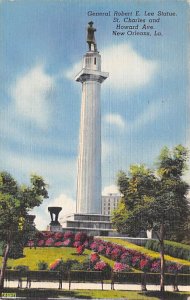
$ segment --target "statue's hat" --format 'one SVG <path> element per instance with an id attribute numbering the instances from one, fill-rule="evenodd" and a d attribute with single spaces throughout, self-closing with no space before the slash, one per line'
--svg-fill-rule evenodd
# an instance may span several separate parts
<path id="1" fill-rule="evenodd" d="M 93 22 L 91 21 L 87 24 L 92 25 L 93 25 Z"/>

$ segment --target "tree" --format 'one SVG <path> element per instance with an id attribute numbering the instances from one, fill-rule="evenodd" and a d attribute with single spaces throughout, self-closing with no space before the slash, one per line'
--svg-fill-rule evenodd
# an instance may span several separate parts
<path id="1" fill-rule="evenodd" d="M 153 228 L 160 243 L 161 276 L 160 285 L 161 291 L 164 291 L 164 268 L 165 264 L 164 257 L 164 240 L 166 237 L 172 239 L 179 240 L 183 239 L 186 226 L 189 214 L 189 207 L 186 195 L 189 187 L 187 183 L 183 181 L 182 177 L 184 172 L 186 169 L 186 162 L 188 158 L 188 150 L 179 144 L 171 152 L 166 146 L 161 152 L 157 164 L 157 170 L 152 171 L 143 165 L 139 166 L 131 166 L 128 178 L 124 172 L 119 173 L 117 181 L 122 197 L 119 206 L 113 215 L 113 223 L 116 229 L 120 232 L 135 236 L 143 229 Z"/>
<path id="2" fill-rule="evenodd" d="M 11 247 L 15 243 L 20 239 L 22 240 L 26 233 L 26 232 L 30 231 L 31 227 L 27 219 L 29 211 L 35 207 L 40 205 L 44 198 L 48 198 L 47 186 L 44 182 L 43 178 L 36 175 L 32 175 L 30 179 L 30 186 L 19 185 L 13 177 L 9 173 L 5 172 L 1 172 L 0 175 L 0 239 L 4 244 L 4 249 L 2 265 L 0 276 L 0 293 L 1 295 L 4 285 L 4 281 L 5 271 Z"/>

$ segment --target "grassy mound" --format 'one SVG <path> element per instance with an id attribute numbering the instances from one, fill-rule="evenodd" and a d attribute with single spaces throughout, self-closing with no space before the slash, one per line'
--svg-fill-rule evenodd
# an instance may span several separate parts
<path id="1" fill-rule="evenodd" d="M 128 248 L 131 249 L 138 251 L 144 254 L 148 255 L 153 258 L 159 258 L 160 256 L 161 255 L 157 252 L 153 251 L 141 246 L 136 245 L 125 240 L 116 238 L 112 238 L 106 237 L 104 240 L 112 242 L 116 244 L 118 244 Z M 165 259 L 168 261 L 174 262 L 185 265 L 190 266 L 190 261 L 185 260 L 183 259 L 175 258 L 171 256 L 167 255 L 165 255 Z"/>
<path id="2" fill-rule="evenodd" d="M 75 248 L 67 247 L 62 248 L 52 247 L 38 247 L 35 249 L 25 248 L 24 251 L 24 256 L 23 258 L 15 259 L 8 259 L 8 266 L 12 268 L 13 268 L 19 265 L 24 265 L 28 266 L 30 270 L 37 270 L 37 265 L 39 261 L 45 261 L 48 265 L 48 266 L 56 259 L 60 259 L 61 257 L 64 261 L 71 260 L 76 260 L 79 262 L 83 262 L 89 256 L 92 251 L 86 249 L 82 255 L 78 255 L 76 252 Z M 103 260 L 111 266 L 115 263 L 111 260 L 107 258 L 101 256 L 102 260 Z M 2 257 L 0 257 L 0 265 L 2 261 Z"/>

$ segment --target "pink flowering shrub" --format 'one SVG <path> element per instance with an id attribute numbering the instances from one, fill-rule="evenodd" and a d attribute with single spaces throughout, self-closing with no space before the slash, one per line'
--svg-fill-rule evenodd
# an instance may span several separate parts
<path id="1" fill-rule="evenodd" d="M 79 232 L 75 234 L 75 239 L 74 237 L 75 241 L 80 241 L 78 242 L 84 243 L 87 238 L 87 234 L 84 232 Z"/>
<path id="2" fill-rule="evenodd" d="M 140 255 L 136 255 L 132 257 L 132 266 L 138 268 L 140 265 L 141 256 Z"/>
<path id="3" fill-rule="evenodd" d="M 34 241 L 30 240 L 29 240 L 27 244 L 28 247 L 33 247 L 34 245 Z"/>
<path id="4" fill-rule="evenodd" d="M 150 271 L 153 272 L 158 273 L 156 272 L 160 272 L 160 269 L 161 265 L 160 264 L 160 260 L 154 260 L 151 265 Z"/>
<path id="5" fill-rule="evenodd" d="M 82 255 L 85 249 L 85 247 L 81 245 L 76 248 L 77 254 Z"/>
<path id="6" fill-rule="evenodd" d="M 128 265 L 120 263 L 121 262 L 115 262 L 113 267 L 113 271 L 116 272 L 122 272 L 126 271 L 126 272 L 130 270 L 130 267 Z"/>
<path id="7" fill-rule="evenodd" d="M 89 241 L 88 240 L 84 240 L 86 241 L 82 244 L 86 247 L 85 248 L 89 247 Z"/>
<path id="8" fill-rule="evenodd" d="M 98 245 L 95 241 L 90 245 L 90 249 L 96 252 L 98 249 Z"/>
<path id="9" fill-rule="evenodd" d="M 150 260 L 146 258 L 140 260 L 140 265 L 139 263 L 140 270 L 142 270 L 144 272 L 149 271 L 150 267 Z"/>
<path id="10" fill-rule="evenodd" d="M 90 262 L 95 263 L 100 260 L 100 258 L 99 254 L 95 253 L 91 253 L 90 258 Z"/>
<path id="11" fill-rule="evenodd" d="M 181 270 L 183 266 L 181 264 L 169 262 L 166 262 L 166 267 L 165 265 L 166 269 L 166 272 L 171 273 L 177 273 Z"/>
<path id="12" fill-rule="evenodd" d="M 45 241 L 45 246 L 53 246 L 54 245 L 54 241 L 53 238 L 50 238 Z"/>
<path id="13" fill-rule="evenodd" d="M 111 256 L 112 248 L 111 247 L 107 247 L 106 250 L 105 254 L 108 258 L 109 257 Z"/>
<path id="14" fill-rule="evenodd" d="M 80 241 L 76 241 L 73 243 L 73 247 L 77 248 L 78 247 L 82 245 Z"/>
<path id="15" fill-rule="evenodd" d="M 95 264 L 94 269 L 98 271 L 102 271 L 106 269 L 107 265 L 104 261 L 99 261 Z"/>
<path id="16" fill-rule="evenodd" d="M 71 239 L 73 240 L 74 238 L 74 233 L 70 231 L 66 231 L 64 234 L 64 240 Z"/>
<path id="17" fill-rule="evenodd" d="M 54 235 L 54 239 L 57 241 L 62 241 L 64 238 L 64 234 L 61 232 L 56 232 Z"/>
<path id="18" fill-rule="evenodd" d="M 41 247 L 44 246 L 45 242 L 44 240 L 40 240 L 37 242 L 37 246 Z"/>
<path id="19" fill-rule="evenodd" d="M 63 243 L 64 246 L 66 247 L 70 247 L 72 244 L 72 240 L 68 238 L 69 239 L 66 239 Z"/>
<path id="20" fill-rule="evenodd" d="M 121 251 L 119 247 L 114 247 L 111 253 L 111 259 L 115 260 L 119 260 L 120 257 L 122 252 Z"/>
<path id="21" fill-rule="evenodd" d="M 103 254 L 105 254 L 106 250 L 106 247 L 104 245 L 100 245 L 100 247 L 99 245 L 97 249 L 98 253 Z"/>
<path id="22" fill-rule="evenodd" d="M 64 242 L 62 241 L 57 241 L 59 242 L 55 242 L 54 245 L 56 247 L 63 247 L 64 246 Z"/>
<path id="23" fill-rule="evenodd" d="M 45 232 L 42 232 L 44 239 L 48 239 L 53 237 L 54 236 L 54 232 L 47 231 L 43 231 Z"/>
<path id="24" fill-rule="evenodd" d="M 133 256 L 131 252 L 127 250 L 121 255 L 120 260 L 120 262 L 128 265 L 132 265 L 132 258 Z"/>

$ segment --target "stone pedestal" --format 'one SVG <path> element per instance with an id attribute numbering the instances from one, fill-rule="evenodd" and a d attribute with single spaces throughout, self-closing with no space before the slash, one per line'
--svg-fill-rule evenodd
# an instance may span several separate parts
<path id="1" fill-rule="evenodd" d="M 62 232 L 63 230 L 61 225 L 48 225 L 47 227 L 47 231 L 58 232 Z"/>

